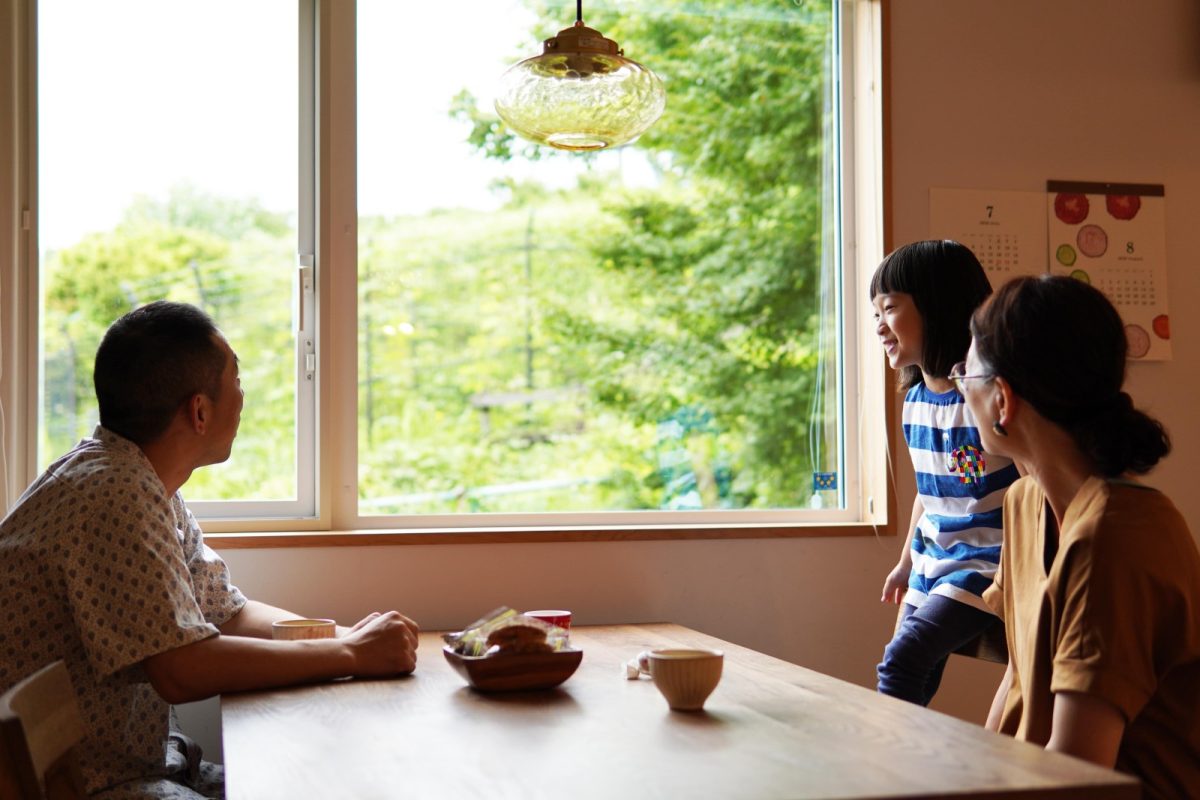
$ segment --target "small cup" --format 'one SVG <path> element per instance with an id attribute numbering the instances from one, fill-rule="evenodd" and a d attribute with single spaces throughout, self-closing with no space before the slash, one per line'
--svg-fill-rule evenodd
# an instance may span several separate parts
<path id="1" fill-rule="evenodd" d="M 523 612 L 525 616 L 537 619 L 559 627 L 564 629 L 569 630 L 571 623 L 571 611 L 567 610 L 548 610 L 544 609 Z"/>
<path id="2" fill-rule="evenodd" d="M 702 709 L 707 698 L 719 683 L 723 668 L 723 652 L 718 650 L 700 649 L 657 649 L 649 651 L 649 671 L 655 685 L 662 694 L 673 711 L 698 711 Z"/>
<path id="3" fill-rule="evenodd" d="M 272 637 L 277 640 L 300 640 L 336 638 L 336 621 L 329 619 L 289 619 L 274 622 L 272 626 Z"/>

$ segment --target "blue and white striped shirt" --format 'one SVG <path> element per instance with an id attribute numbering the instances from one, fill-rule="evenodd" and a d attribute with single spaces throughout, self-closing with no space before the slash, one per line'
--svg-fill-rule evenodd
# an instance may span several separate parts
<path id="1" fill-rule="evenodd" d="M 903 429 L 914 467 L 919 498 L 924 507 L 912 544 L 913 565 L 904 602 L 919 608 L 930 594 L 944 596 L 991 613 L 980 595 L 990 585 L 997 567 L 1003 535 L 1002 510 L 1004 492 L 1020 476 L 1010 458 L 984 453 L 975 420 L 960 394 L 954 390 L 941 394 L 930 391 L 922 381 L 908 391 L 903 408 Z"/>

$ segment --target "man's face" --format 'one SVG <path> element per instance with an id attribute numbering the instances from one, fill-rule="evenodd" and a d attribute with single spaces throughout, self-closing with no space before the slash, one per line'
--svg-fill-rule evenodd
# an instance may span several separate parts
<path id="1" fill-rule="evenodd" d="M 209 433 L 211 445 L 209 463 L 219 463 L 228 459 L 238 430 L 244 397 L 240 382 L 237 356 L 223 337 L 217 335 L 217 343 L 227 355 L 226 365 L 221 377 L 221 390 L 218 399 L 212 403 L 213 416 Z"/>

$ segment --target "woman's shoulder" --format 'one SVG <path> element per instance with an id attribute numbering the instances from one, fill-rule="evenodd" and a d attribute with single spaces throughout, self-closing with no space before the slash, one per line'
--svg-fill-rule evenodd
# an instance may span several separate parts
<path id="1" fill-rule="evenodd" d="M 1041 487 L 1032 476 L 1026 475 L 1018 478 L 1008 487 L 1004 497 L 1006 517 L 1026 511 L 1040 512 L 1045 507 L 1045 496 Z"/>
<path id="2" fill-rule="evenodd" d="M 1196 546 L 1186 521 L 1169 497 L 1155 488 L 1131 480 L 1092 478 L 1083 486 L 1068 510 L 1063 528 L 1072 528 L 1072 540 L 1091 540 L 1093 547 L 1099 550 L 1153 557 L 1171 557 L 1168 553 L 1183 554 L 1190 560 L 1195 558 Z"/>
<path id="3" fill-rule="evenodd" d="M 1142 515 L 1162 515 L 1182 518 L 1174 504 L 1167 495 L 1153 487 L 1131 479 L 1092 477 L 1083 484 L 1071 505 L 1078 507 L 1080 512 L 1100 516 L 1116 514 L 1136 513 Z"/>
<path id="4" fill-rule="evenodd" d="M 1141 527 L 1162 529 L 1175 529 L 1184 533 L 1190 539 L 1190 531 L 1183 516 L 1171 499 L 1164 493 L 1157 489 L 1135 481 L 1120 479 L 1110 479 L 1103 482 L 1106 499 L 1105 507 L 1106 515 L 1118 518 L 1125 524 L 1136 520 Z"/>

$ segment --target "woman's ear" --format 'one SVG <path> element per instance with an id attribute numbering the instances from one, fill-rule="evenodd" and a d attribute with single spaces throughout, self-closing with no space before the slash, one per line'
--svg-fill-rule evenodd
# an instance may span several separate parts
<path id="1" fill-rule="evenodd" d="M 993 379 L 994 389 L 992 400 L 995 421 L 1006 428 L 1012 423 L 1016 415 L 1017 399 L 1010 384 L 1002 377 L 997 376 Z"/>

